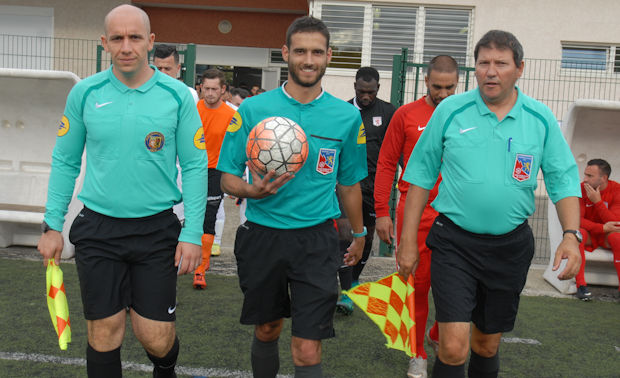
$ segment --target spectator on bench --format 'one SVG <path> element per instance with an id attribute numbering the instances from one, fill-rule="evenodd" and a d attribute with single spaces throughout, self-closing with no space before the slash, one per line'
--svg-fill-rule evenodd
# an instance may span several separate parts
<path id="1" fill-rule="evenodd" d="M 586 261 L 585 256 L 585 250 L 592 251 L 599 247 L 611 249 L 613 253 L 615 267 L 620 281 L 620 183 L 609 179 L 611 168 L 608 162 L 602 159 L 593 159 L 588 162 L 584 172 L 584 180 L 581 185 L 582 195 L 580 202 L 580 212 L 581 216 L 580 229 L 582 235 L 580 243 L 580 251 L 582 258 L 580 270 L 576 277 L 577 291 L 576 297 L 585 301 L 591 300 L 592 295 L 587 286 L 584 275 Z"/>

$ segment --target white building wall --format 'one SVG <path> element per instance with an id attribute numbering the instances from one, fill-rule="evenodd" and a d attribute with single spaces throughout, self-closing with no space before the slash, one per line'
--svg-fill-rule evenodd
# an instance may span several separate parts
<path id="1" fill-rule="evenodd" d="M 402 0 L 381 0 L 363 1 L 339 0 L 341 4 L 354 3 L 360 4 L 365 3 L 399 5 L 462 7 L 471 8 L 473 24 L 471 26 L 472 49 L 469 53 L 473 55 L 473 47 L 483 34 L 492 29 L 500 29 L 512 32 L 520 41 L 524 48 L 526 58 L 560 60 L 562 52 L 562 42 L 600 43 L 606 45 L 620 45 L 620 23 L 618 19 L 620 12 L 620 1 L 616 0 L 500 0 L 418 0 L 414 1 Z M 349 98 L 352 94 L 352 79 L 347 76 L 355 70 L 328 69 L 324 82 L 325 88 L 338 97 Z M 381 98 L 389 99 L 390 86 L 383 84 L 383 79 L 391 79 L 391 72 L 382 72 L 382 83 Z M 312 0 L 310 9 L 317 2 Z"/>
<path id="2" fill-rule="evenodd" d="M 130 3 L 130 1 L 116 0 L 0 0 L 0 5 L 13 6 L 54 8 L 54 38 L 63 38 L 99 39 L 103 32 L 103 21 L 106 14 L 112 9 L 118 5 L 125 3 Z"/>

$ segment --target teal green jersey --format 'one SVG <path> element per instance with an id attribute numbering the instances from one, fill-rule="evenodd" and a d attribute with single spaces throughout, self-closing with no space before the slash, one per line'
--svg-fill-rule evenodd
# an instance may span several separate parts
<path id="1" fill-rule="evenodd" d="M 367 176 L 365 132 L 359 111 L 352 105 L 336 98 L 324 91 L 314 101 L 303 105 L 288 95 L 283 87 L 244 100 L 234 117 L 227 131 L 220 154 L 217 169 L 240 177 L 245 170 L 247 137 L 252 128 L 266 118 L 277 116 L 289 118 L 298 124 L 305 132 L 309 147 L 308 157 L 303 167 L 296 173 L 295 177 L 278 190 L 277 194 L 261 199 L 248 199 L 246 217 L 252 222 L 273 228 L 286 229 L 309 227 L 340 215 L 335 189 L 336 184 L 353 185 Z"/>
<path id="2" fill-rule="evenodd" d="M 182 200 L 185 206 L 185 225 L 178 240 L 200 245 L 203 221 L 206 204 L 207 168 L 203 129 L 195 104 L 185 85 L 156 70 L 151 79 L 135 90 L 117 80 L 111 68 L 81 81 L 70 91 L 53 153 L 45 220 L 53 230 L 61 230 L 80 168 L 83 149 L 86 148 L 86 169 L 83 187 L 78 197 L 89 209 L 108 216 L 120 218 L 135 218 L 149 216 L 168 209 Z M 177 155 L 182 169 L 183 199 L 176 184 L 177 171 L 176 166 Z"/>
<path id="3" fill-rule="evenodd" d="M 511 231 L 534 213 L 538 171 L 542 169 L 547 192 L 554 203 L 563 198 L 571 196 L 580 197 L 579 174 L 575 160 L 551 111 L 543 104 L 525 95 L 518 89 L 518 98 L 512 109 L 501 122 L 486 105 L 477 89 L 449 97 L 438 106 L 410 157 L 403 179 L 422 188 L 429 189 L 433 187 L 440 172 L 442 177 L 438 195 L 432 205 L 438 212 L 443 213 L 463 229 L 476 233 L 497 235 Z"/>

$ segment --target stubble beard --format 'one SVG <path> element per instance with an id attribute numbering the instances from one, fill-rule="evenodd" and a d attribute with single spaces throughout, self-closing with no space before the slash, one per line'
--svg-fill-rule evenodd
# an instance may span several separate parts
<path id="1" fill-rule="evenodd" d="M 324 75 L 326 70 L 326 66 L 321 67 L 318 75 L 316 79 L 310 82 L 305 82 L 300 79 L 295 70 L 293 65 L 289 63 L 288 69 L 292 80 L 297 84 L 304 87 L 309 88 L 314 86 L 321 81 L 321 80 Z"/>

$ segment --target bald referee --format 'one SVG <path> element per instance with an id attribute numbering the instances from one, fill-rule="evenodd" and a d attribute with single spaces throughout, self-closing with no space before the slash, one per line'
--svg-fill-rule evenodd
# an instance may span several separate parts
<path id="1" fill-rule="evenodd" d="M 87 371 L 89 377 L 118 377 L 122 376 L 120 350 L 124 335 L 128 307 L 134 333 L 154 365 L 153 377 L 173 377 L 180 343 L 175 333 L 176 275 L 190 272 L 200 263 L 201 251 L 200 245 L 207 187 L 207 167 L 202 126 L 192 97 L 184 84 L 162 73 L 148 64 L 148 51 L 152 50 L 154 39 L 146 13 L 134 6 L 122 5 L 113 9 L 105 18 L 105 35 L 101 37 L 103 46 L 112 58 L 113 66 L 78 83 L 70 92 L 53 153 L 45 216 L 38 248 L 46 262 L 53 257 L 58 264 L 63 246 L 61 233 L 66 212 L 80 168 L 82 152 L 86 146 L 87 163 L 83 188 L 78 197 L 85 205 L 71 227 L 70 239 L 76 248 L 76 262 L 88 332 Z M 185 204 L 185 225 L 183 229 L 172 210 L 173 205 L 181 201 L 181 194 L 176 184 L 176 163 L 177 155 L 183 171 L 183 200 Z"/>
<path id="2" fill-rule="evenodd" d="M 578 241 L 573 233 L 579 228 L 579 172 L 571 152 L 552 113 L 545 105 L 522 93 L 516 85 L 524 69 L 522 46 L 513 34 L 493 29 L 484 35 L 475 47 L 475 74 L 479 88 L 446 99 L 438 106 L 413 151 L 402 179 L 412 184 L 406 200 L 401 241 L 398 250 L 399 273 L 406 277 L 414 270 L 418 262 L 417 232 L 424 206 L 440 172 L 443 179 L 432 205 L 439 213 L 425 242 L 432 252 L 431 267 L 431 283 L 439 328 L 439 352 L 433 370 L 433 377 L 464 377 L 464 365 L 471 345 L 471 355 L 468 367 L 468 377 L 497 377 L 499 370 L 499 346 L 502 333 L 513 330 L 521 293 L 534 252 L 534 238 L 526 219 L 534 213 L 538 171 L 542 169 L 548 194 L 555 204 L 565 235 L 556 252 L 554 269 L 558 269 L 562 259 L 569 260 L 558 278 L 570 279 L 577 273 L 580 263 Z"/>

